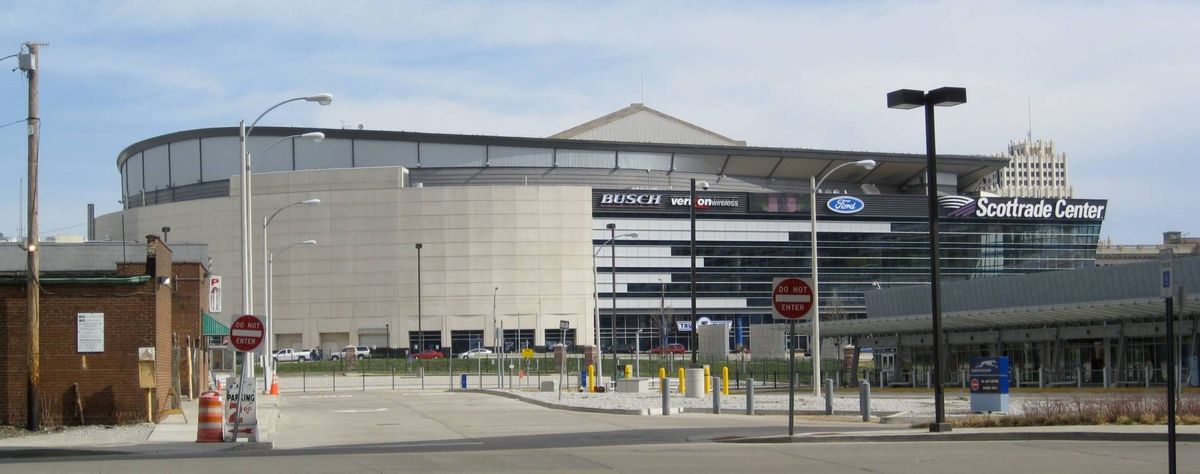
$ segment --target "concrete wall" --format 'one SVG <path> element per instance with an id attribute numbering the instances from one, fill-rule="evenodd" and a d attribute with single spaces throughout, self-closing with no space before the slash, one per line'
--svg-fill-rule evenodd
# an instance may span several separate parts
<path id="1" fill-rule="evenodd" d="M 276 257 L 274 268 L 274 334 L 301 334 L 301 348 L 318 346 L 321 333 L 349 333 L 349 344 L 357 344 L 359 329 L 372 330 L 389 327 L 391 346 L 408 347 L 408 332 L 417 330 L 417 280 L 415 243 L 422 242 L 421 328 L 442 331 L 443 344 L 450 342 L 450 330 L 485 329 L 485 344 L 492 345 L 493 308 L 507 329 L 517 327 L 516 314 L 523 314 L 525 327 L 536 324 L 539 344 L 543 342 L 542 328 L 558 328 L 558 320 L 570 320 L 580 343 L 592 339 L 591 195 L 588 187 L 561 186 L 404 188 L 404 167 L 263 173 L 254 176 L 254 232 L 252 256 L 254 267 L 254 314 L 263 314 L 264 296 L 261 219 L 291 203 L 317 197 L 322 203 L 315 206 L 294 206 L 278 214 L 269 228 L 270 247 L 276 252 L 291 243 L 315 238 L 317 247 L 297 246 Z M 207 242 L 214 274 L 223 276 L 223 320 L 242 313 L 239 232 L 240 190 L 235 179 L 229 196 L 141 207 L 98 217 L 97 235 L 139 236 L 170 225 L 172 241 Z"/>

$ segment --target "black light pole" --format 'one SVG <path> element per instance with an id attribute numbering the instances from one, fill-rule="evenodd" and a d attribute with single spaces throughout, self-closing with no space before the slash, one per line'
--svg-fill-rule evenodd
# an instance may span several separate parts
<path id="1" fill-rule="evenodd" d="M 417 253 L 417 265 L 418 287 L 418 296 L 417 300 L 418 304 L 418 350 L 422 352 L 425 348 L 423 341 L 422 314 L 422 304 L 421 255 L 422 243 L 416 243 L 415 246 Z"/>
<path id="2" fill-rule="evenodd" d="M 966 88 L 952 87 L 943 87 L 928 92 L 906 89 L 897 90 L 887 94 L 888 108 L 905 109 L 924 107 L 925 117 L 927 160 L 927 184 L 931 277 L 931 307 L 934 353 L 934 368 L 935 420 L 930 426 L 930 432 L 951 432 L 951 427 L 945 420 L 944 392 L 942 383 L 944 350 L 942 343 L 942 332 L 940 286 L 940 266 L 937 191 L 936 149 L 934 114 L 934 106 L 952 106 L 966 103 Z"/>
<path id="3" fill-rule="evenodd" d="M 699 367 L 698 363 L 697 350 L 698 343 L 697 334 L 697 311 L 696 307 L 697 303 L 696 262 L 696 204 L 697 200 L 696 185 L 696 181 L 693 177 L 690 181 L 689 215 L 690 219 L 690 293 L 691 303 L 690 307 L 691 323 L 691 331 L 689 335 L 689 346 L 691 353 L 691 362 L 693 368 Z"/>

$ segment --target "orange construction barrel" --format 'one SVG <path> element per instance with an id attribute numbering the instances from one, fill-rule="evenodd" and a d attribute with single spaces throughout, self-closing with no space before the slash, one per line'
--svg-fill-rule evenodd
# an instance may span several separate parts
<path id="1" fill-rule="evenodd" d="M 223 442 L 222 415 L 222 405 L 220 393 L 215 391 L 208 391 L 201 394 L 199 404 L 197 442 Z"/>

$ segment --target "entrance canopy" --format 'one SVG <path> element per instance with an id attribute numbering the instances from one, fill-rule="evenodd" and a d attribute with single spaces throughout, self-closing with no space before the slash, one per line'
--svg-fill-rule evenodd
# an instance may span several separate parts
<path id="1" fill-rule="evenodd" d="M 1164 301 L 1160 296 L 1160 264 L 1151 262 L 1005 277 L 983 278 L 965 281 L 943 282 L 943 326 L 946 331 L 983 330 L 1011 327 L 1064 326 L 1113 321 L 1128 321 L 1161 318 L 1165 312 Z M 821 322 L 822 337 L 856 336 L 928 332 L 932 329 L 929 286 L 924 285 L 870 291 L 866 293 L 867 319 Z M 1200 305 L 1200 257 L 1176 258 L 1173 266 L 1176 284 L 1184 287 L 1186 295 L 1182 302 L 1187 312 L 1194 313 Z"/>

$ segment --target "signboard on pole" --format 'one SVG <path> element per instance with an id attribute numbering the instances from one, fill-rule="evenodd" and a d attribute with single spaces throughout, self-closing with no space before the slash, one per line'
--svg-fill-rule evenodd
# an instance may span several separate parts
<path id="1" fill-rule="evenodd" d="M 1173 266 L 1173 249 L 1169 248 L 1164 248 L 1159 251 L 1159 255 L 1161 279 L 1161 290 L 1160 295 L 1164 298 L 1169 298 L 1173 297 L 1173 284 L 1172 280 Z"/>
<path id="2" fill-rule="evenodd" d="M 210 275 L 209 303 L 209 313 L 218 313 L 222 312 L 222 299 L 221 295 L 222 285 L 222 277 L 217 275 Z"/>
<path id="3" fill-rule="evenodd" d="M 811 278 L 789 277 L 777 277 L 773 279 L 772 302 L 772 311 L 775 319 L 795 321 L 803 321 L 807 318 L 816 301 L 816 297 L 813 292 Z"/>
<path id="4" fill-rule="evenodd" d="M 230 328 L 230 339 L 231 343 L 238 351 L 247 352 L 253 351 L 260 346 L 265 336 L 265 327 L 261 318 L 253 315 L 242 315 L 235 320 Z"/>

